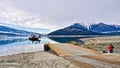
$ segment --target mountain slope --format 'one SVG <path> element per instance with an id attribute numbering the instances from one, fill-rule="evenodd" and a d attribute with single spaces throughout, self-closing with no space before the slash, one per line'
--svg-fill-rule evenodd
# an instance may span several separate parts
<path id="1" fill-rule="evenodd" d="M 63 29 L 60 29 L 56 31 L 49 33 L 49 35 L 92 35 L 101 34 L 96 32 L 90 31 L 85 27 L 84 26 L 79 24 L 80 23 L 76 23 Z"/>
<path id="2" fill-rule="evenodd" d="M 98 32 L 113 32 L 120 31 L 120 26 L 116 25 L 110 25 L 102 23 L 97 23 L 99 24 L 94 24 L 89 27 L 90 32 L 91 31 Z"/>
<path id="3" fill-rule="evenodd" d="M 6 32 L 10 33 L 8 32 L 12 33 L 16 33 L 25 34 L 29 34 L 33 32 L 29 32 L 24 30 L 20 30 L 8 27 L 4 26 L 0 26 L 0 31 L 3 32 L 1 31 Z"/>
<path id="4" fill-rule="evenodd" d="M 93 24 L 88 27 L 85 26 L 80 24 L 81 23 L 76 23 L 72 25 L 65 28 L 54 31 L 48 34 L 51 35 L 120 35 L 120 26 L 118 25 L 110 25 L 102 23 L 94 24 Z"/>
<path id="5" fill-rule="evenodd" d="M 4 26 L 1 26 L 0 24 L 0 35 L 13 36 L 19 36 L 24 35 L 35 34 L 33 32 L 29 32 L 24 30 L 20 30 L 8 27 Z"/>

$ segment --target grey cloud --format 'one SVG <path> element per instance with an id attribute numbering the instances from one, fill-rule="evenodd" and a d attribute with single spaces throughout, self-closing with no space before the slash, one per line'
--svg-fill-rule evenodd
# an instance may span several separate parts
<path id="1" fill-rule="evenodd" d="M 59 25 L 66 25 L 76 21 L 77 22 L 82 22 L 89 23 L 87 22 L 93 23 L 97 21 L 101 21 L 100 20 L 111 23 L 115 23 L 119 24 L 120 20 L 118 20 L 120 17 L 120 0 L 9 0 L 5 0 L 11 5 L 16 8 L 17 8 L 21 10 L 29 13 L 40 17 L 40 19 L 44 20 L 53 21 L 53 23 L 57 25 L 59 22 Z"/>

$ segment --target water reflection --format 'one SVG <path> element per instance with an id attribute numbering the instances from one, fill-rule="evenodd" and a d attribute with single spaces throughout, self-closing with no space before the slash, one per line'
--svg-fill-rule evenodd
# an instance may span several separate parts
<path id="1" fill-rule="evenodd" d="M 80 37 L 48 37 L 52 40 L 60 43 L 67 43 L 71 41 L 75 41 L 79 44 L 83 44 L 84 42 L 78 39 L 82 38 Z"/>
<path id="2" fill-rule="evenodd" d="M 26 39 L 4 39 L 6 40 L 3 39 L 1 40 L 0 41 L 0 45 L 5 45 L 14 43 L 19 42 L 23 42 L 28 40 Z"/>
<path id="3" fill-rule="evenodd" d="M 60 43 L 67 43 L 71 41 L 75 41 L 79 44 L 84 44 L 84 42 L 79 39 L 84 38 L 91 38 L 98 37 L 102 37 L 111 36 L 109 35 L 51 35 L 47 37 L 51 38 L 50 39 Z"/>
<path id="4" fill-rule="evenodd" d="M 40 43 L 34 43 L 36 42 L 32 43 L 32 42 L 27 39 L 29 38 L 11 38 L 7 39 L 9 38 L 5 39 L 1 39 L 0 42 L 0 56 L 8 55 L 20 53 L 29 52 L 40 51 L 44 50 L 43 44 L 44 46 L 44 44 L 50 42 L 55 43 L 57 43 L 45 37 L 39 39 L 41 40 Z"/>
<path id="5" fill-rule="evenodd" d="M 32 42 L 27 39 L 29 38 L 14 38 L 6 39 L 2 40 L 4 39 L 0 40 L 0 50 L 1 48 L 0 52 L 0 56 L 13 54 L 27 52 L 41 51 L 44 50 L 44 46 L 43 45 L 49 42 L 52 43 L 59 43 L 57 42 L 62 43 L 66 43 L 71 41 L 75 41 L 79 43 L 77 44 L 82 44 L 83 42 L 79 40 L 81 38 L 79 37 L 50 37 L 50 39 L 46 37 L 43 37 L 39 39 L 41 40 L 40 43 L 34 43 L 36 42 L 32 43 Z"/>

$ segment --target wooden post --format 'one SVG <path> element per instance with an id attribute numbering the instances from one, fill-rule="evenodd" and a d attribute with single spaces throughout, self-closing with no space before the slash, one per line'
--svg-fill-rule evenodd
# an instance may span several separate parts
<path id="1" fill-rule="evenodd" d="M 46 51 L 50 50 L 50 48 L 48 44 L 44 44 L 44 51 Z"/>

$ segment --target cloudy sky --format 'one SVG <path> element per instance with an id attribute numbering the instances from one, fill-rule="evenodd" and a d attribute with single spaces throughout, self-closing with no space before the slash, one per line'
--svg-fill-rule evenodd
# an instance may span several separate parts
<path id="1" fill-rule="evenodd" d="M 119 24 L 120 26 L 120 0 L 0 0 L 0 23 L 5 24 L 20 26 L 24 27 L 41 28 L 45 28 L 55 30 L 61 28 L 62 28 L 71 24 L 79 22 L 80 23 L 89 24 L 103 22 L 110 24 Z"/>

